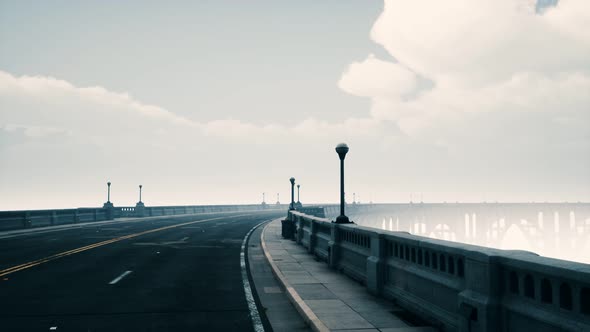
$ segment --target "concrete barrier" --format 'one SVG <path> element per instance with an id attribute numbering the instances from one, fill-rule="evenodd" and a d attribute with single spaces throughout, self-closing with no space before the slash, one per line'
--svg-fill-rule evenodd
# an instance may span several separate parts
<path id="1" fill-rule="evenodd" d="M 68 224 L 83 222 L 87 222 L 107 220 L 106 210 L 102 208 L 81 208 L 77 209 L 40 210 L 16 211 L 0 211 L 0 231 L 26 228 Z"/>
<path id="2" fill-rule="evenodd" d="M 294 223 L 296 241 L 331 266 L 364 284 L 369 292 L 391 300 L 445 331 L 590 331 L 590 265 L 542 257 L 530 252 L 500 250 L 416 236 L 403 232 L 386 231 L 350 224 L 336 224 L 327 219 L 308 215 L 297 211 L 289 211 L 287 219 Z"/>
<path id="3" fill-rule="evenodd" d="M 84 208 L 70 209 L 10 211 L 0 211 L 0 231 L 4 231 L 34 227 L 39 227 L 78 223 L 79 222 L 89 222 L 109 220 L 117 218 L 193 214 L 199 213 L 218 212 L 275 210 L 287 209 L 287 205 L 282 205 L 264 206 L 260 204 L 253 204 L 251 205 L 214 205 L 192 206 L 161 206 L 147 207 L 143 206 L 139 207 Z"/>

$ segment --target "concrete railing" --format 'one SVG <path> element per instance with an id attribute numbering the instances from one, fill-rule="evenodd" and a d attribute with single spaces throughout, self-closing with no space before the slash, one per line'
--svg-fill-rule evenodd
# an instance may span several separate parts
<path id="1" fill-rule="evenodd" d="M 289 211 L 287 222 L 293 223 L 294 239 L 332 267 L 365 284 L 369 292 L 391 300 L 425 320 L 445 331 L 590 331 L 590 265 L 547 258 L 529 252 L 498 250 L 417 236 L 402 232 L 387 231 L 350 224 L 335 224 L 324 218 L 312 216 L 296 211 Z"/>
<path id="2" fill-rule="evenodd" d="M 142 217 L 155 216 L 178 215 L 186 214 L 209 213 L 220 212 L 257 211 L 277 209 L 286 209 L 288 205 L 269 205 L 254 204 L 250 205 L 205 205 L 183 206 L 154 206 L 144 207 L 140 206 L 130 207 L 114 207 L 114 218 L 127 217 Z"/>
<path id="3" fill-rule="evenodd" d="M 287 205 L 265 205 L 257 204 L 255 205 L 212 205 L 190 206 L 159 206 L 147 207 L 141 206 L 129 207 L 60 209 L 52 210 L 1 211 L 0 212 L 0 231 L 4 231 L 34 227 L 39 227 L 100 221 L 111 220 L 115 218 L 177 215 L 218 212 L 259 211 L 263 210 L 286 209 Z"/>
<path id="4" fill-rule="evenodd" d="M 53 225 L 71 224 L 81 222 L 85 222 L 102 221 L 111 219 L 108 213 L 108 209 L 102 208 L 78 208 L 76 209 L 39 210 L 15 211 L 0 211 L 0 231 L 27 228 L 32 227 L 55 226 Z"/>

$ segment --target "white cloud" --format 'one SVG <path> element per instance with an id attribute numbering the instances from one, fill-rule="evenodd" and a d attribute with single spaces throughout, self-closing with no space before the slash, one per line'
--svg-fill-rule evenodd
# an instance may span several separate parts
<path id="1" fill-rule="evenodd" d="M 413 91 L 416 86 L 416 75 L 409 70 L 398 64 L 378 59 L 371 53 L 363 62 L 356 62 L 351 64 L 338 83 L 338 86 L 343 90 L 354 95 L 366 97 L 387 97 L 396 96 L 400 97 Z"/>
<path id="2" fill-rule="evenodd" d="M 197 137 L 214 137 L 243 142 L 274 143 L 291 140 L 294 135 L 310 139 L 344 133 L 348 136 L 360 136 L 374 132 L 379 123 L 373 119 L 345 119 L 338 123 L 319 122 L 313 118 L 294 120 L 291 126 L 287 126 L 271 123 L 264 125 L 257 125 L 237 119 L 220 119 L 207 122 L 200 122 L 182 117 L 160 107 L 143 103 L 124 93 L 113 92 L 101 87 L 77 87 L 66 81 L 50 77 L 36 76 L 15 77 L 9 73 L 0 71 L 0 102 L 2 106 L 0 113 L 0 124 L 7 126 L 18 126 L 26 128 L 28 132 L 40 130 L 33 128 L 50 128 L 67 132 L 81 138 L 91 138 L 97 142 L 104 140 L 136 144 L 138 140 L 147 143 L 153 142 L 174 144 L 178 141 L 199 139 Z M 119 140 L 124 137 L 124 141 Z"/>
<path id="3" fill-rule="evenodd" d="M 45 76 L 16 76 L 0 70 L 0 158 L 5 161 L 0 166 L 0 201 L 4 204 L 19 201 L 16 191 L 25 187 L 33 190 L 68 181 L 71 193 L 80 190 L 69 180 L 74 178 L 85 184 L 90 176 L 102 179 L 118 176 L 117 183 L 150 180 L 155 187 L 160 180 L 162 191 L 159 201 L 180 204 L 186 195 L 169 196 L 170 192 L 193 194 L 197 183 L 207 191 L 201 199 L 213 199 L 222 203 L 226 193 L 215 188 L 232 188 L 237 175 L 256 184 L 266 181 L 266 189 L 276 183 L 276 177 L 302 176 L 310 181 L 318 201 L 329 201 L 334 188 L 332 181 L 333 144 L 346 140 L 351 146 L 351 168 L 361 170 L 350 180 L 355 191 L 377 201 L 404 200 L 410 191 L 445 192 L 433 200 L 471 200 L 473 192 L 498 192 L 497 200 L 543 197 L 586 197 L 589 189 L 590 113 L 590 7 L 585 0 L 561 0 L 557 7 L 545 10 L 542 15 L 535 14 L 533 2 L 505 0 L 385 1 L 384 10 L 371 30 L 371 38 L 386 49 L 396 61 L 380 59 L 371 54 L 345 68 L 337 85 L 348 94 L 370 99 L 371 103 L 364 116 L 327 121 L 290 114 L 290 124 L 252 123 L 245 119 L 222 118 L 209 121 L 179 116 L 172 111 L 102 87 L 79 87 L 67 81 Z M 21 192 L 20 202 L 27 202 L 29 192 Z M 252 194 L 239 192 L 242 198 Z"/>
<path id="4" fill-rule="evenodd" d="M 590 50 L 590 42 L 585 31 L 589 30 L 590 20 L 584 20 L 590 10 L 586 1 L 571 0 L 561 1 L 557 7 L 547 10 L 544 15 L 536 15 L 532 1 L 514 0 L 481 1 L 455 0 L 434 2 L 425 0 L 411 1 L 385 1 L 384 11 L 375 24 L 371 33 L 373 40 L 382 46 L 403 65 L 424 75 L 433 80 L 446 79 L 466 87 L 486 84 L 491 81 L 508 79 L 514 72 L 542 71 L 546 73 L 574 70 L 582 63 L 588 65 L 588 54 Z"/>
<path id="5" fill-rule="evenodd" d="M 134 99 L 125 93 L 120 93 L 112 92 L 100 86 L 79 88 L 66 81 L 57 79 L 52 77 L 36 76 L 28 76 L 16 77 L 6 72 L 0 71 L 0 93 L 3 98 L 21 98 L 22 100 L 33 99 L 38 102 L 47 102 L 48 106 L 60 104 L 64 106 L 69 102 L 75 102 L 67 99 L 75 99 L 80 102 L 85 102 L 98 105 L 103 106 L 94 110 L 108 114 L 108 112 L 119 112 L 119 116 L 124 112 L 128 113 L 133 112 L 140 116 L 146 116 L 181 124 L 181 123 L 190 124 L 187 120 L 156 106 L 144 104 Z M 72 113 L 77 112 L 86 115 L 92 112 L 73 108 L 67 111 Z M 6 112 L 13 111 L 5 107 L 5 116 L 10 116 Z M 61 116 L 58 112 L 55 116 Z M 37 111 L 42 112 L 43 108 Z"/>
<path id="6" fill-rule="evenodd" d="M 371 98 L 373 103 L 371 114 L 376 118 L 396 122 L 403 131 L 412 136 L 430 135 L 435 130 L 450 125 L 449 120 L 463 112 L 537 112 L 529 116 L 556 116 L 542 113 L 554 113 L 579 120 L 588 119 L 590 107 L 590 21 L 590 6 L 586 1 L 570 0 L 560 1 L 557 7 L 547 9 L 543 15 L 534 13 L 535 2 L 506 0 L 488 1 L 455 0 L 438 2 L 385 0 L 384 10 L 371 31 L 372 40 L 384 47 L 399 63 L 394 63 L 376 59 L 371 55 L 363 63 L 353 63 L 350 70 L 344 73 L 339 83 L 342 90 L 352 94 Z M 432 87 L 424 90 L 408 100 L 403 98 L 403 94 L 414 90 L 417 84 L 408 70 L 413 70 L 432 82 Z"/>

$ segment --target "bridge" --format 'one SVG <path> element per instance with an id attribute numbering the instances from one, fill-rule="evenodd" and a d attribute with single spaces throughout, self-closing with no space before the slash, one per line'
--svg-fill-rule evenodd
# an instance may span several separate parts
<path id="1" fill-rule="evenodd" d="M 31 330 L 57 328 L 61 330 L 95 329 L 122 330 L 182 330 L 188 328 L 207 330 L 257 330 L 243 285 L 244 279 L 254 285 L 261 281 L 241 277 L 238 259 L 243 242 L 261 251 L 262 243 L 251 236 L 255 231 L 259 237 L 263 227 L 252 229 L 271 220 L 284 219 L 281 232 L 331 269 L 361 283 L 368 292 L 416 316 L 433 328 L 443 331 L 517 331 L 526 327 L 542 331 L 582 331 L 590 328 L 590 266 L 585 264 L 542 257 L 530 252 L 500 250 L 469 244 L 479 240 L 500 239 L 513 224 L 523 228 L 526 234 L 554 247 L 560 242 L 547 240 L 557 235 L 565 244 L 582 243 L 590 233 L 589 204 L 575 203 L 503 204 L 499 203 L 451 204 L 347 204 L 348 216 L 354 223 L 334 223 L 340 205 L 302 206 L 293 201 L 291 205 L 260 204 L 242 205 L 116 207 L 111 203 L 99 208 L 0 212 L 0 245 L 2 252 L 0 267 L 3 324 L 11 330 Z M 258 311 L 261 330 L 307 329 L 315 327 L 291 306 L 285 293 L 278 291 L 284 306 Z M 248 263 L 249 269 L 255 264 L 268 275 L 258 277 L 273 285 L 252 288 L 255 307 L 263 307 L 264 289 L 280 289 L 285 286 L 271 274 L 268 266 L 261 268 L 260 253 Z M 293 324 L 286 327 L 275 318 L 284 315 L 291 317 Z M 548 220 L 540 214 L 555 217 Z"/>
<path id="2" fill-rule="evenodd" d="M 110 200 L 110 182 L 107 199 L 102 207 L 67 209 L 0 212 L 0 314 L 3 330 L 109 330 L 179 331 L 191 329 L 211 331 L 329 331 L 525 331 L 590 331 L 590 264 L 541 256 L 531 251 L 494 249 L 515 231 L 536 250 L 585 250 L 590 238 L 590 203 L 475 203 L 346 204 L 344 197 L 344 156 L 349 148 L 340 144 L 341 180 L 340 205 L 303 205 L 295 196 L 295 178 L 291 178 L 291 204 L 259 204 L 244 205 L 147 206 L 141 199 L 135 206 L 115 206 Z"/>

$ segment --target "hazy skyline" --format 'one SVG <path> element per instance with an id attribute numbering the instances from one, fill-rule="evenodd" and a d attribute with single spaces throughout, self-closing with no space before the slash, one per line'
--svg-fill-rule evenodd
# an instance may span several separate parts
<path id="1" fill-rule="evenodd" d="M 152 4 L 131 1 L 123 4 L 62 2 L 38 3 L 0 1 L 0 210 L 97 206 L 106 200 L 106 182 L 111 180 L 114 205 L 133 205 L 137 200 L 137 185 L 144 184 L 144 201 L 149 205 L 260 203 L 263 191 L 272 204 L 280 191 L 282 203 L 289 201 L 289 177 L 294 176 L 301 185 L 302 203 L 338 201 L 338 159 L 333 147 L 342 140 L 348 143 L 346 189 L 349 202 L 354 191 L 363 202 L 419 201 L 421 195 L 425 201 L 589 201 L 590 193 L 590 6 L 585 0 L 562 0 L 539 11 L 538 2 L 526 0 L 470 1 L 354 1 L 259 1 L 244 3 L 227 1 L 179 2 Z"/>

